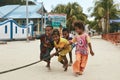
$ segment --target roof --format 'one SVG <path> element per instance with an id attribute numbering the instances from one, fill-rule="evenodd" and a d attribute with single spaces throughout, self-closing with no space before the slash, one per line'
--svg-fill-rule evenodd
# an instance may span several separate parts
<path id="1" fill-rule="evenodd" d="M 20 6 L 18 5 L 8 5 L 0 7 L 0 11 L 1 17 L 3 17 L 11 12 L 18 7 Z"/>
<path id="2" fill-rule="evenodd" d="M 0 18 L 2 18 L 2 14 L 0 12 Z"/>
<path id="3" fill-rule="evenodd" d="M 7 6 L 0 7 L 0 16 L 3 18 L 8 18 L 19 19 L 26 18 L 26 5 L 5 5 Z M 29 13 L 28 11 L 28 17 L 31 18 L 40 18 L 43 16 L 39 13 L 38 12 L 41 8 L 43 6 L 39 5 L 29 5 L 28 8 Z"/>
<path id="4" fill-rule="evenodd" d="M 48 17 L 55 18 L 66 18 L 67 15 L 65 14 L 48 14 Z"/>

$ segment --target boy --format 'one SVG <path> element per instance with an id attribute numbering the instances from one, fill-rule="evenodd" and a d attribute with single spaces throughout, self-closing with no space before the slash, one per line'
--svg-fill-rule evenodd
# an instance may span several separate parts
<path id="1" fill-rule="evenodd" d="M 52 36 L 54 41 L 54 45 L 57 51 L 61 50 L 59 54 L 52 54 L 52 57 L 54 55 L 58 56 L 58 60 L 61 64 L 63 64 L 63 67 L 64 67 L 64 71 L 67 71 L 67 67 L 68 67 L 68 61 L 66 56 L 67 53 L 69 53 L 71 51 L 71 46 L 69 45 L 69 41 L 66 40 L 66 39 L 60 37 L 60 34 L 59 31 L 56 29 L 53 31 Z M 61 50 L 62 49 L 62 50 Z"/>
<path id="2" fill-rule="evenodd" d="M 46 68 L 47 67 L 49 70 L 50 68 L 50 53 L 51 51 L 54 47 L 54 43 L 52 39 L 51 32 L 52 34 L 53 27 L 51 26 L 46 26 L 45 30 L 45 34 L 42 34 L 39 38 L 41 42 L 40 47 L 40 60 L 44 60 L 46 62 L 47 62 Z"/>
<path id="3" fill-rule="evenodd" d="M 63 37 L 64 38 L 68 40 L 68 41 L 73 39 L 72 38 L 71 36 L 70 38 L 69 32 L 70 31 L 66 28 L 65 27 L 62 31 Z M 70 50 L 69 54 L 70 62 L 69 61 L 69 66 L 71 66 L 73 62 L 72 59 L 72 52 Z"/>

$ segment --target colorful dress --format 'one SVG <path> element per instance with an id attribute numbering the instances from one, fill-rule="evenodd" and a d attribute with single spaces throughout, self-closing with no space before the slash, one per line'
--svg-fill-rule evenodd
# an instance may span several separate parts
<path id="1" fill-rule="evenodd" d="M 76 56 L 76 60 L 73 65 L 73 70 L 75 73 L 78 72 L 83 72 L 83 71 L 85 68 L 88 58 L 89 48 L 88 44 L 90 43 L 90 36 L 89 38 L 88 34 L 84 33 L 81 35 L 77 35 L 72 41 L 77 43 L 76 46 L 76 52 L 75 50 Z"/>
<path id="2" fill-rule="evenodd" d="M 41 60 L 50 61 L 50 53 L 51 51 L 54 47 L 54 40 L 53 42 L 52 37 L 49 37 L 44 34 L 42 35 L 41 35 L 39 39 L 40 39 L 41 42 L 40 47 L 40 58 Z"/>

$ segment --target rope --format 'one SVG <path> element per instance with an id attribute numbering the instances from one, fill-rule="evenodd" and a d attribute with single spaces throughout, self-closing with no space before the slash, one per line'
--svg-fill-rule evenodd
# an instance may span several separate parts
<path id="1" fill-rule="evenodd" d="M 45 60 L 46 59 L 53 58 L 51 57 L 56 56 L 54 55 L 62 51 L 64 48 L 63 48 L 61 49 L 58 51 L 57 51 L 52 55 L 42 60 L 37 61 L 23 66 L 11 69 L 3 71 L 0 72 L 0 74 L 3 74 L 14 71 L 28 67 L 38 63 Z M 65 47 L 68 46 L 67 44 Z"/>
<path id="2" fill-rule="evenodd" d="M 12 69 L 11 69 L 4 71 L 0 72 L 0 74 L 2 74 L 14 71 L 24 68 L 25 68 L 38 63 L 42 61 L 40 60 L 35 62 L 34 62 L 23 66 Z"/>
<path id="3" fill-rule="evenodd" d="M 45 60 L 46 59 L 52 58 L 53 56 L 63 50 L 62 48 L 61 50 L 60 50 L 56 52 L 51 56 L 49 56 L 46 58 L 45 59 L 34 62 L 23 66 L 11 69 L 3 71 L 0 72 L 0 74 L 2 74 L 14 71 L 24 68 L 31 66 Z"/>

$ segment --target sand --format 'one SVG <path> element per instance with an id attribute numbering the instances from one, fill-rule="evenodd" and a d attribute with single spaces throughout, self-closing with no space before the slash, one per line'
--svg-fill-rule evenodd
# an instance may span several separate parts
<path id="1" fill-rule="evenodd" d="M 93 56 L 89 55 L 89 59 L 85 71 L 82 76 L 75 77 L 72 71 L 72 67 L 69 67 L 67 72 L 64 72 L 64 71 L 61 64 L 57 61 L 57 57 L 52 58 L 51 64 L 51 68 L 50 72 L 45 66 L 46 64 L 45 62 L 41 62 L 32 66 L 22 69 L 8 73 L 2 74 L 0 74 L 0 80 L 120 80 L 120 46 L 116 46 L 111 43 L 106 41 L 99 38 L 95 38 L 95 37 L 91 40 L 93 47 L 93 49 L 95 53 L 95 56 Z M 27 41 L 21 41 L 7 42 L 7 44 L 0 44 L 0 71 L 6 70 L 17 67 L 25 65 L 39 60 L 39 40 L 34 40 L 36 41 L 25 42 Z M 75 60 L 75 54 L 73 49 L 73 60 Z M 53 50 L 52 53 L 56 51 L 54 50 Z M 69 57 L 68 58 L 69 60 Z"/>

